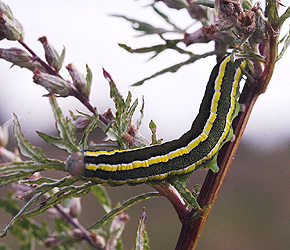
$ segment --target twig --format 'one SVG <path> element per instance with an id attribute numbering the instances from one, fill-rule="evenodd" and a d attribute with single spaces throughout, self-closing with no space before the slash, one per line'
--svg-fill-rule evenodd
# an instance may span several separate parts
<path id="1" fill-rule="evenodd" d="M 47 63 L 40 58 L 24 41 L 20 39 L 20 40 L 17 41 L 32 55 L 33 60 L 37 61 L 51 74 L 59 77 L 63 79 L 61 75 L 52 67 Z M 86 108 L 94 114 L 95 114 L 96 108 L 90 103 L 88 99 L 85 99 L 80 96 L 76 91 L 72 90 L 72 94 L 71 95 L 78 99 Z M 100 121 L 107 125 L 109 124 L 109 120 L 105 118 L 102 114 L 97 115 L 99 116 Z"/>
<path id="2" fill-rule="evenodd" d="M 71 225 L 80 230 L 85 240 L 95 249 L 101 250 L 101 248 L 97 246 L 91 237 L 89 232 L 75 219 L 69 214 L 63 210 L 62 206 L 60 205 L 55 205 L 54 208 L 64 217 L 66 221 L 68 221 Z"/>
<path id="3" fill-rule="evenodd" d="M 38 61 L 43 67 L 47 69 L 50 74 L 57 76 L 61 78 L 62 78 L 56 70 L 44 61 L 38 56 L 36 54 L 24 41 L 20 39 L 19 41 L 18 39 L 18 41 L 24 48 L 28 50 L 31 54 L 33 58 L 33 60 Z"/>

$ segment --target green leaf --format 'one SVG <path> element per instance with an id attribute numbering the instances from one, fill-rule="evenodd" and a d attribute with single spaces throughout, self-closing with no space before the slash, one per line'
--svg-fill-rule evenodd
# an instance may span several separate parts
<path id="1" fill-rule="evenodd" d="M 90 132 L 95 129 L 98 123 L 98 115 L 96 115 L 91 122 L 87 127 L 83 133 L 82 138 L 80 142 L 80 146 L 82 150 L 88 149 L 89 147 L 88 141 L 88 137 Z"/>
<path id="2" fill-rule="evenodd" d="M 282 25 L 290 16 L 290 7 L 288 7 L 286 11 L 281 15 L 277 23 L 277 29 L 279 29 Z"/>
<path id="3" fill-rule="evenodd" d="M 116 215 L 118 215 L 121 211 L 126 210 L 130 207 L 144 200 L 155 197 L 159 197 L 160 195 L 159 193 L 155 192 L 149 192 L 151 193 L 147 193 L 139 195 L 129 199 L 120 205 L 114 208 L 101 219 L 88 228 L 91 229 L 98 229 L 102 227 L 108 222 L 113 219 Z"/>
<path id="4" fill-rule="evenodd" d="M 137 233 L 135 243 L 135 250 L 143 250 L 150 249 L 148 244 L 149 242 L 148 236 L 145 229 L 146 227 L 146 214 L 144 210 L 143 208 L 143 210 L 141 216 L 138 222 Z"/>
<path id="5" fill-rule="evenodd" d="M 149 129 L 150 129 L 152 133 L 151 138 L 152 142 L 150 143 L 153 145 L 158 145 L 162 143 L 162 139 L 157 139 L 156 132 L 157 127 L 155 123 L 154 123 L 152 119 L 149 124 Z"/>
<path id="6" fill-rule="evenodd" d="M 146 81 L 161 75 L 169 72 L 173 73 L 177 72 L 180 68 L 186 65 L 193 63 L 198 60 L 202 58 L 205 58 L 209 56 L 217 54 L 217 52 L 213 51 L 212 52 L 208 52 L 200 55 L 195 55 L 191 56 L 188 60 L 182 62 L 169 67 L 157 72 L 154 74 L 144 79 L 133 84 L 132 86 L 137 86 L 141 85 Z"/>
<path id="7" fill-rule="evenodd" d="M 110 74 L 104 69 L 103 70 L 103 74 L 105 78 L 109 83 L 110 87 L 110 96 L 113 100 L 115 104 L 115 106 L 117 110 L 117 112 L 122 113 L 125 108 L 125 102 L 122 96 L 118 90 L 115 83 L 114 82 Z"/>
<path id="8" fill-rule="evenodd" d="M 124 248 L 123 243 L 121 238 L 119 238 L 117 239 L 116 250 L 124 250 Z"/>
<path id="9" fill-rule="evenodd" d="M 110 212 L 112 208 L 111 205 L 111 201 L 109 196 L 106 190 L 103 186 L 98 185 L 94 185 L 91 189 L 92 192 L 97 198 L 101 204 L 103 208 L 106 213 Z"/>
<path id="10" fill-rule="evenodd" d="M 144 115 L 144 109 L 145 105 L 144 96 L 142 96 L 142 105 L 140 111 L 140 117 L 137 122 L 137 128 L 139 128 L 141 126 Z"/>
<path id="11" fill-rule="evenodd" d="M 14 162 L 2 164 L 0 164 L 0 173 L 12 173 L 20 171 L 27 172 L 29 172 L 33 170 L 37 171 L 46 170 L 57 170 L 64 171 L 65 167 L 64 164 L 65 166 L 64 162 L 57 160 L 49 160 L 47 163 L 43 164 L 41 164 L 29 161 L 21 162 Z"/>
<path id="12" fill-rule="evenodd" d="M 169 17 L 154 6 L 152 6 L 154 11 L 161 17 L 169 24 L 174 28 L 176 32 L 184 33 L 185 31 L 182 29 L 178 27 L 171 21 Z M 186 4 L 184 4 L 184 7 L 186 7 Z"/>
<path id="13" fill-rule="evenodd" d="M 39 193 L 35 195 L 19 210 L 19 211 L 10 221 L 4 229 L 3 228 L 1 235 L 0 233 L 0 237 L 4 237 L 6 235 L 8 231 L 12 226 L 23 214 L 35 201 L 39 199 L 39 198 L 42 194 Z"/>
<path id="14" fill-rule="evenodd" d="M 65 52 L 66 52 L 65 46 L 63 46 L 63 49 L 59 58 L 58 63 L 58 69 L 61 69 L 65 56 Z"/>
<path id="15" fill-rule="evenodd" d="M 202 211 L 202 210 L 198 203 L 196 199 L 190 191 L 183 185 L 182 184 L 177 178 L 170 178 L 168 182 L 178 191 L 180 195 L 184 200 L 184 201 L 190 205 L 197 211 Z"/>
<path id="16" fill-rule="evenodd" d="M 288 34 L 283 44 L 283 47 L 277 58 L 277 61 L 280 60 L 286 51 L 290 44 L 290 32 L 288 32 Z"/>
<path id="17" fill-rule="evenodd" d="M 59 187 L 59 191 L 58 191 L 52 195 L 38 206 L 38 207 L 30 211 L 25 213 L 23 216 L 24 218 L 31 217 L 38 215 L 42 213 L 48 209 L 56 205 L 61 203 L 65 200 L 72 197 L 80 197 L 86 194 L 90 191 L 90 189 L 94 184 L 90 182 L 85 183 L 79 186 L 75 186 L 68 184 L 78 181 L 78 179 L 69 177 L 65 177 L 63 181 L 54 184 L 50 183 L 48 184 L 44 184 L 38 189 L 41 193 L 42 194 L 51 190 L 55 187 Z M 33 192 L 27 192 L 27 194 L 29 194 L 38 191 L 33 189 Z"/>
<path id="18" fill-rule="evenodd" d="M 25 138 L 21 130 L 19 122 L 17 117 L 14 113 L 13 118 L 13 125 L 14 123 L 13 130 L 14 136 L 17 142 L 17 145 L 19 150 L 22 155 L 36 162 L 37 163 L 42 163 L 44 164 L 48 162 L 48 160 L 41 149 L 37 147 L 32 146 Z"/>
<path id="19" fill-rule="evenodd" d="M 91 88 L 92 80 L 92 72 L 88 65 L 86 63 L 86 68 L 87 72 L 86 77 L 86 83 L 84 87 L 84 92 L 87 97 L 89 97 Z"/>
<path id="20" fill-rule="evenodd" d="M 74 128 L 74 127 L 70 120 L 64 118 L 60 109 L 57 103 L 55 95 L 51 95 L 49 99 L 50 99 L 50 103 L 53 111 L 56 122 L 57 131 L 58 131 L 59 138 L 58 138 L 48 135 L 44 133 L 38 132 L 38 135 L 43 138 L 46 142 L 61 149 L 65 150 L 70 154 L 74 152 L 80 151 L 79 145 L 75 137 Z"/>
<path id="21" fill-rule="evenodd" d="M 123 122 L 125 126 L 123 128 L 123 132 L 127 132 L 131 124 L 132 118 L 135 111 L 138 105 L 138 99 L 136 99 L 131 106 L 126 105 L 126 109 L 124 114 L 123 117 Z"/>
<path id="22" fill-rule="evenodd" d="M 163 51 L 167 48 L 165 44 L 156 45 L 149 47 L 145 47 L 134 49 L 130 47 L 125 44 L 123 44 L 119 43 L 118 45 L 122 48 L 126 50 L 127 52 L 132 53 L 142 53 L 157 52 L 159 53 Z"/>
<path id="23" fill-rule="evenodd" d="M 195 0 L 190 2 L 192 3 L 190 4 L 196 4 L 201 5 L 207 7 L 214 8 L 214 1 L 212 0 Z"/>
<path id="24" fill-rule="evenodd" d="M 113 17 L 117 17 L 122 18 L 130 22 L 131 22 L 133 29 L 135 29 L 137 31 L 141 31 L 144 33 L 141 35 L 159 34 L 159 35 L 163 34 L 167 32 L 173 32 L 170 30 L 168 30 L 161 28 L 154 27 L 154 26 L 145 22 L 140 21 L 135 19 L 129 18 L 123 15 L 112 15 Z"/>

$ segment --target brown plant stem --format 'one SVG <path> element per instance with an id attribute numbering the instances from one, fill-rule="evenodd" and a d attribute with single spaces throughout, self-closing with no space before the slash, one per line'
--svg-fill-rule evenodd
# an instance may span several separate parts
<path id="1" fill-rule="evenodd" d="M 181 223 L 183 223 L 188 220 L 189 212 L 189 211 L 186 207 L 184 202 L 180 196 L 179 196 L 177 191 L 174 191 L 172 186 L 169 184 L 165 182 L 163 183 L 152 185 L 152 187 L 156 189 L 158 192 L 169 200 L 173 206 L 178 216 Z"/>
<path id="2" fill-rule="evenodd" d="M 66 212 L 64 210 L 61 205 L 55 205 L 54 208 L 59 212 L 61 216 L 73 226 L 81 231 L 82 234 L 84 239 L 88 242 L 89 245 L 93 247 L 93 249 L 100 249 L 93 240 L 93 239 L 90 234 L 76 219 L 72 218 L 72 216 Z"/>
<path id="3" fill-rule="evenodd" d="M 51 74 L 59 77 L 62 78 L 59 74 L 55 69 L 45 62 L 39 57 L 36 54 L 24 41 L 20 39 L 20 40 L 17 41 L 32 55 L 33 59 L 33 60 L 37 61 Z"/>

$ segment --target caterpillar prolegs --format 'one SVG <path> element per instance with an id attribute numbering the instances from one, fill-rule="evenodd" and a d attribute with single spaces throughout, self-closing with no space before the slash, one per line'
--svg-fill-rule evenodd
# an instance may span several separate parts
<path id="1" fill-rule="evenodd" d="M 178 139 L 158 145 L 135 149 L 125 150 L 103 151 L 88 151 L 74 153 L 68 158 L 66 166 L 71 175 L 79 177 L 83 179 L 91 179 L 99 183 L 107 183 L 110 185 L 119 185 L 128 184 L 132 185 L 150 182 L 160 182 L 172 176 L 177 176 L 188 175 L 194 170 L 200 167 L 208 168 L 215 172 L 218 172 L 217 159 L 217 155 L 222 146 L 231 139 L 233 134 L 231 125 L 233 120 L 237 115 L 240 109 L 237 99 L 239 95 L 239 84 L 242 74 L 242 70 L 246 65 L 246 60 L 241 60 L 231 61 L 231 56 L 229 55 L 219 62 L 212 70 L 198 114 L 192 125 L 190 130 L 184 134 Z"/>

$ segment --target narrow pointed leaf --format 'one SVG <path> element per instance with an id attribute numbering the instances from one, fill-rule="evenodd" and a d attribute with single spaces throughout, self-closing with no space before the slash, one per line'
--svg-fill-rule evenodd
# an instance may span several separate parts
<path id="1" fill-rule="evenodd" d="M 193 63 L 198 60 L 202 58 L 205 58 L 212 55 L 217 54 L 217 53 L 213 51 L 214 52 L 208 52 L 200 55 L 196 55 L 192 56 L 187 60 L 169 67 L 157 72 L 154 74 L 144 79 L 133 84 L 132 86 L 137 86 L 141 85 L 146 81 L 161 75 L 170 72 L 170 73 L 174 73 L 176 72 L 182 67 L 189 64 Z"/>
<path id="2" fill-rule="evenodd" d="M 41 195 L 42 194 L 37 194 L 33 196 L 21 209 L 10 221 L 7 226 L 3 229 L 1 235 L 0 233 L 0 237 L 4 237 L 7 233 L 8 231 L 12 226 L 23 214 L 36 200 L 38 200 Z"/>
<path id="3" fill-rule="evenodd" d="M 162 51 L 166 49 L 166 45 L 165 44 L 150 46 L 152 47 L 145 47 L 134 49 L 124 44 L 119 43 L 119 46 L 127 51 L 127 52 L 132 53 L 145 53 L 154 52 L 158 51 L 158 52 Z"/>
<path id="4" fill-rule="evenodd" d="M 288 35 L 285 40 L 283 44 L 283 47 L 281 51 L 278 56 L 277 61 L 282 58 L 282 57 L 286 51 L 290 44 L 290 33 L 289 31 Z"/>
<path id="5" fill-rule="evenodd" d="M 163 34 L 167 32 L 172 32 L 171 30 L 167 30 L 162 28 L 156 27 L 148 23 L 144 22 L 121 15 L 113 15 L 111 16 L 122 18 L 130 22 L 131 22 L 133 29 L 135 29 L 137 31 L 141 31 L 144 33 L 141 35 L 159 34 Z"/>
<path id="6" fill-rule="evenodd" d="M 94 118 L 85 130 L 83 134 L 82 138 L 80 142 L 81 149 L 84 150 L 89 148 L 88 139 L 89 133 L 94 129 L 95 129 L 98 123 L 98 116 L 95 116 Z"/>
<path id="7" fill-rule="evenodd" d="M 54 116 L 56 121 L 56 125 L 58 132 L 59 137 L 59 141 L 55 140 L 52 139 L 54 138 L 46 135 L 45 138 L 49 140 L 60 148 L 61 148 L 65 150 L 70 154 L 77 151 L 80 151 L 78 142 L 77 141 L 75 137 L 74 128 L 73 124 L 69 120 L 65 119 L 57 103 L 55 95 L 51 95 L 50 98 L 50 103 L 53 110 Z M 44 136 L 43 132 L 42 134 L 41 132 L 41 136 Z"/>
<path id="8" fill-rule="evenodd" d="M 87 182 L 82 185 L 77 187 L 72 185 L 64 185 L 64 187 L 59 187 L 59 191 L 55 193 L 51 196 L 45 201 L 40 204 L 37 208 L 25 213 L 23 216 L 25 218 L 29 217 L 33 217 L 42 213 L 48 209 L 56 205 L 61 203 L 65 200 L 72 197 L 80 197 L 86 194 L 90 191 L 90 189 L 94 184 L 91 182 Z M 75 182 L 77 179 L 73 178 Z"/>
<path id="9" fill-rule="evenodd" d="M 14 136 L 17 142 L 17 147 L 18 145 L 19 150 L 23 156 L 28 158 L 38 163 L 42 163 L 44 164 L 48 162 L 48 160 L 44 154 L 41 148 L 36 147 L 32 146 L 24 136 L 21 130 L 21 128 L 18 119 L 16 115 L 13 115 L 13 120 L 14 124 L 13 129 Z"/>
<path id="10" fill-rule="evenodd" d="M 103 186 L 97 185 L 94 186 L 90 189 L 97 198 L 101 204 L 105 212 L 107 213 L 112 209 L 111 205 L 111 201 L 106 190 Z"/>
<path id="11" fill-rule="evenodd" d="M 87 74 L 86 75 L 86 83 L 84 87 L 84 93 L 85 93 L 87 97 L 89 97 L 91 88 L 92 80 L 92 72 L 88 65 L 86 65 Z"/>
<path id="12" fill-rule="evenodd" d="M 193 0 L 195 1 L 191 1 L 190 4 L 196 4 L 201 5 L 207 7 L 214 8 L 214 5 L 215 1 L 213 0 Z"/>
<path id="13" fill-rule="evenodd" d="M 65 55 L 66 50 L 64 46 L 63 49 L 59 58 L 58 65 L 59 63 L 59 69 L 61 69 L 65 56 Z"/>
<path id="14" fill-rule="evenodd" d="M 109 82 L 110 88 L 110 96 L 113 100 L 115 104 L 116 109 L 120 112 L 122 113 L 125 107 L 125 102 L 122 96 L 118 90 L 116 85 L 113 80 L 110 74 L 104 69 L 103 68 L 103 72 L 105 79 Z"/>
<path id="15" fill-rule="evenodd" d="M 160 194 L 156 192 L 152 192 L 150 193 L 146 193 L 129 199 L 122 204 L 118 206 L 113 209 L 108 213 L 100 220 L 88 228 L 91 229 L 98 229 L 102 227 L 108 222 L 121 212 L 121 211 L 126 210 L 130 207 L 144 200 L 155 197 L 159 197 L 160 195 Z"/>

